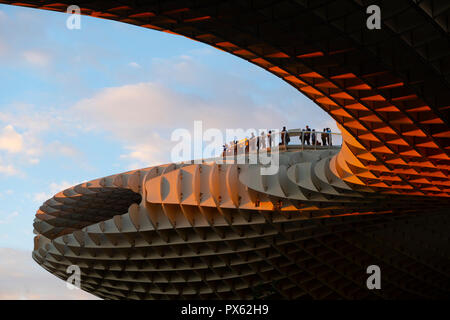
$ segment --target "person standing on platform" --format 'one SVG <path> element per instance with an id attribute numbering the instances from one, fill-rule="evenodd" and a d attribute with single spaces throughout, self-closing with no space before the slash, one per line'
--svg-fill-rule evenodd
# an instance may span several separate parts
<path id="1" fill-rule="evenodd" d="M 321 134 L 322 145 L 325 146 L 327 145 L 327 136 L 326 129 L 324 128 L 322 133 Z"/>
<path id="2" fill-rule="evenodd" d="M 267 137 L 268 141 L 268 148 L 270 148 L 271 150 L 272 144 L 272 131 L 270 130 L 269 129 Z"/>
<path id="3" fill-rule="evenodd" d="M 315 145 L 313 146 L 317 145 L 317 142 L 316 133 L 315 129 L 312 129 L 312 145 Z"/>
<path id="4" fill-rule="evenodd" d="M 250 144 L 249 148 L 250 152 L 253 152 L 257 150 L 257 136 L 256 138 L 253 132 L 251 132 L 250 143 L 248 144 Z"/>
<path id="5" fill-rule="evenodd" d="M 279 144 L 286 146 L 289 142 L 290 138 L 285 126 L 284 126 L 281 132 L 281 143 Z"/>
<path id="6" fill-rule="evenodd" d="M 305 131 L 305 140 L 308 145 L 310 145 L 310 140 L 311 130 L 307 124 Z"/>
<path id="7" fill-rule="evenodd" d="M 328 145 L 331 146 L 332 146 L 332 133 L 330 128 L 327 128 L 328 137 L 327 135 Z"/>
<path id="8" fill-rule="evenodd" d="M 249 152 L 249 140 L 247 136 L 244 141 L 244 146 L 245 150 L 244 148 L 246 154 L 250 153 Z"/>
<path id="9" fill-rule="evenodd" d="M 261 134 L 259 141 L 260 139 L 260 150 L 262 150 L 266 148 L 266 136 L 264 130 Z"/>
<path id="10" fill-rule="evenodd" d="M 223 146 L 223 157 L 225 158 L 227 154 L 228 145 L 225 143 Z"/>

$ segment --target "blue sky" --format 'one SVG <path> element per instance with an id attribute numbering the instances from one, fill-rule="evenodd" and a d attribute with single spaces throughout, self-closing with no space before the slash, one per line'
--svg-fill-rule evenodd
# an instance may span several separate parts
<path id="1" fill-rule="evenodd" d="M 239 58 L 186 38 L 111 21 L 82 16 L 80 30 L 66 29 L 67 14 L 0 5 L 0 185 L 0 279 L 3 283 L 12 277 L 14 266 L 20 264 L 23 270 L 20 284 L 8 289 L 8 295 L 0 289 L 0 297 L 45 298 L 59 297 L 74 298 L 88 298 L 83 294 L 64 291 L 58 278 L 47 275 L 43 269 L 22 266 L 32 266 L 30 255 L 33 245 L 32 222 L 36 211 L 42 202 L 61 190 L 77 183 L 128 170 L 169 162 L 172 143 L 170 139 L 171 132 L 178 128 L 192 129 L 194 120 L 202 120 L 205 128 L 281 128 L 284 124 L 289 128 L 303 128 L 307 123 L 311 128 L 336 127 L 333 120 L 324 112 L 296 90 L 271 74 Z M 58 288 L 50 292 L 30 286 L 31 278 L 54 283 Z"/>

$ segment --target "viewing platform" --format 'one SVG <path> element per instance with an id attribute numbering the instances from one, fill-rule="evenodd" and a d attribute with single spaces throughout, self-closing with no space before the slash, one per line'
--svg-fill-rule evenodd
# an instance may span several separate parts
<path id="1" fill-rule="evenodd" d="M 227 158 L 230 157 L 244 154 L 250 154 L 264 152 L 271 153 L 274 148 L 279 152 L 305 150 L 327 150 L 325 149 L 340 150 L 342 143 L 342 136 L 340 132 L 307 131 L 303 129 L 291 129 L 286 131 L 290 139 L 287 144 L 283 143 L 281 138 L 282 132 L 280 131 L 271 134 L 269 139 L 269 135 L 265 134 L 261 136 L 241 139 L 236 142 L 226 146 L 223 151 L 222 156 Z"/>

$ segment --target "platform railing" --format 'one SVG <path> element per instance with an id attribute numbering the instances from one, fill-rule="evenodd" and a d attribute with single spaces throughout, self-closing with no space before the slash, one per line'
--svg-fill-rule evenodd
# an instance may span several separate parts
<path id="1" fill-rule="evenodd" d="M 291 129 L 287 131 L 291 139 L 291 141 L 288 145 L 288 147 L 306 149 L 323 149 L 332 149 L 339 148 L 342 144 L 342 135 L 340 132 L 322 131 L 314 131 L 310 130 L 308 131 L 301 129 Z M 293 137 L 298 137 L 299 141 L 299 144 L 292 143 L 292 136 Z M 307 138 L 309 134 L 309 139 Z M 325 145 L 322 143 L 325 142 Z"/>
<path id="2" fill-rule="evenodd" d="M 248 139 L 240 139 L 235 146 L 235 144 L 230 145 L 227 149 L 223 151 L 222 156 L 231 156 L 246 153 L 251 153 L 263 151 L 271 151 L 272 148 L 278 146 L 280 151 L 293 150 L 312 150 L 335 149 L 340 148 L 342 143 L 342 135 L 338 132 L 308 131 L 301 129 L 291 129 L 287 131 L 291 141 L 287 144 L 281 144 L 281 136 L 282 132 L 278 132 L 271 134 L 271 144 L 269 147 L 269 139 L 267 135 L 263 136 L 255 137 Z M 298 137 L 298 145 L 292 140 Z M 257 144 L 257 139 L 260 139 L 258 148 Z M 265 139 L 264 144 L 261 139 Z M 322 145 L 324 141 L 326 145 Z"/>

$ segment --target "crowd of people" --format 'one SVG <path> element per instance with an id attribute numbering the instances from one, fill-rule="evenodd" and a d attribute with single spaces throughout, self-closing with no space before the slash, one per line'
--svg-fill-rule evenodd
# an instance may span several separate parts
<path id="1" fill-rule="evenodd" d="M 255 136 L 252 131 L 250 139 L 247 137 L 240 142 L 236 138 L 228 144 L 223 144 L 223 156 L 234 155 L 240 154 L 244 152 L 255 151 L 270 149 L 276 144 L 275 133 L 274 134 L 270 129 L 266 135 L 264 131 L 259 136 Z M 312 129 L 307 125 L 305 129 L 302 129 L 299 138 L 302 145 L 326 146 L 327 145 L 332 146 L 331 128 L 324 128 L 320 134 L 321 142 L 318 140 L 319 136 L 319 132 Z M 290 137 L 285 125 L 282 130 L 276 134 L 279 134 L 280 138 L 279 146 L 286 148 L 290 141 Z"/>
<path id="2" fill-rule="evenodd" d="M 329 145 L 327 146 L 332 146 L 332 136 L 331 129 L 329 128 L 324 128 L 322 132 L 320 134 L 321 141 L 322 142 L 318 141 L 318 136 L 319 132 L 316 132 L 315 129 L 310 129 L 308 125 L 307 125 L 305 129 L 302 129 L 302 132 L 300 138 L 302 145 L 306 145 L 304 144 L 311 145 L 320 146 L 320 145 L 324 146 Z"/>

